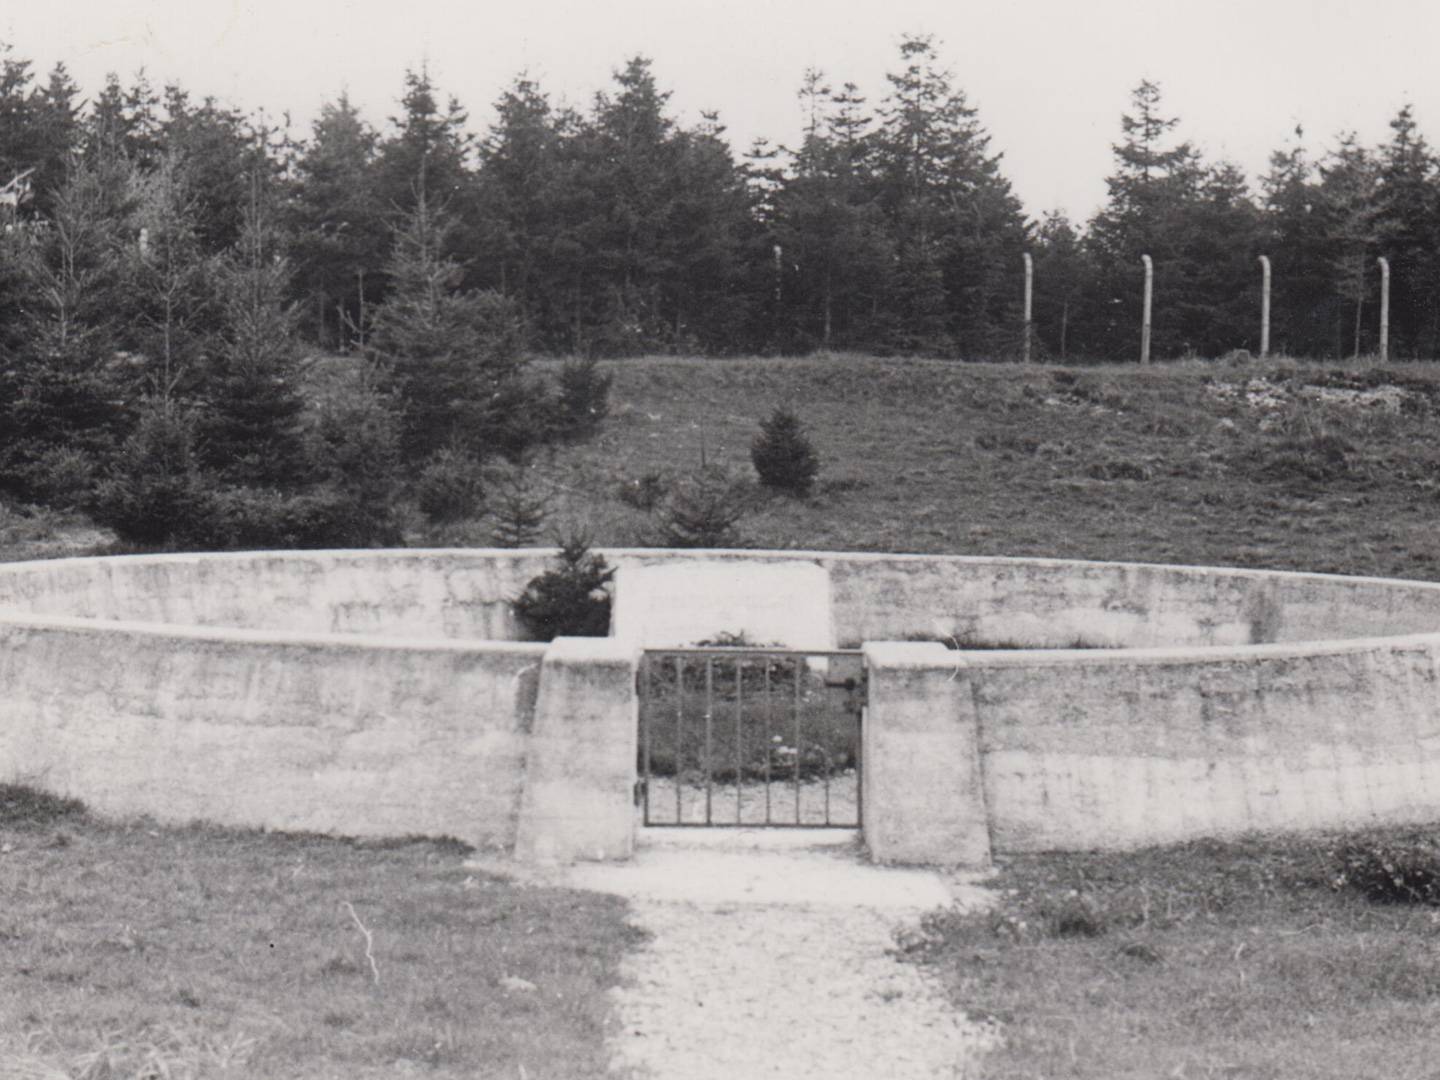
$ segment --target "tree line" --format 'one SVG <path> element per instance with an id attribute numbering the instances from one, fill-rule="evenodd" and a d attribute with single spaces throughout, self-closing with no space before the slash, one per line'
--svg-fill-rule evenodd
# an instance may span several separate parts
<path id="1" fill-rule="evenodd" d="M 1233 163 L 1208 163 L 1165 113 L 1158 84 L 1142 81 L 1122 119 L 1105 206 L 1081 224 L 1056 211 L 1028 219 L 976 114 L 928 37 L 906 37 L 879 101 L 809 70 L 798 88 L 805 125 L 794 147 L 758 142 L 737 158 L 712 112 L 690 127 L 677 122 L 646 58 L 630 59 L 585 108 L 557 106 L 536 82 L 522 74 L 500 95 L 490 127 L 477 138 L 461 104 L 441 94 L 425 69 L 406 72 L 398 112 L 378 131 L 345 96 L 324 104 L 306 139 L 172 84 L 155 91 L 142 73 L 126 86 L 114 75 L 88 104 L 61 64 L 38 81 L 27 62 L 6 51 L 0 70 L 0 181 L 27 173 L 19 218 L 54 223 L 59 215 L 90 212 L 107 236 L 137 243 L 144 215 L 168 198 L 170 225 L 188 231 L 197 260 L 236 250 L 248 207 L 263 203 L 275 246 L 291 270 L 280 286 L 303 340 L 339 352 L 368 347 L 394 283 L 403 220 L 423 202 L 442 240 L 437 255 L 453 265 L 441 286 L 449 295 L 492 294 L 512 306 L 525 349 L 590 357 L 653 351 L 704 353 L 846 349 L 983 358 L 1015 356 L 1021 336 L 1019 259 L 1026 250 L 1036 258 L 1036 338 L 1045 356 L 1129 360 L 1137 351 L 1141 253 L 1156 261 L 1155 355 L 1208 355 L 1257 346 L 1257 255 L 1268 254 L 1275 269 L 1274 346 L 1296 355 L 1343 356 L 1374 346 L 1377 255 L 1395 268 L 1391 339 L 1397 355 L 1434 356 L 1440 334 L 1437 162 L 1407 105 L 1392 119 L 1390 141 L 1372 149 L 1346 134 L 1318 158 L 1307 151 L 1302 131 L 1275 155 L 1256 192 Z M 11 259 L 0 309 L 8 339 L 36 304 Z M 184 319 L 204 321 L 192 304 Z"/>

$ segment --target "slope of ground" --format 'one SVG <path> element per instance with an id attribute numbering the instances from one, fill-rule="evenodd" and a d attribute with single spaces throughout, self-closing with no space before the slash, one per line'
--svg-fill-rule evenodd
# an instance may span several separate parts
<path id="1" fill-rule="evenodd" d="M 1189 364 L 1074 369 L 829 356 L 798 359 L 707 360 L 650 358 L 613 362 L 612 416 L 595 440 L 563 449 L 536 470 L 562 490 L 552 520 L 588 523 L 599 544 L 641 544 L 655 535 L 654 519 L 616 497 L 623 485 L 695 469 L 703 460 L 750 473 L 748 450 L 760 418 L 782 402 L 800 413 L 823 460 L 820 481 L 809 499 L 772 498 L 741 524 L 750 544 L 760 547 L 1034 556 L 1244 566 L 1427 578 L 1440 575 L 1440 536 L 1432 527 L 1440 508 L 1440 370 L 1428 365 Z"/>
<path id="2" fill-rule="evenodd" d="M 747 543 L 758 547 L 1032 556 L 1244 566 L 1424 578 L 1440 577 L 1440 534 L 1431 526 L 1440 512 L 1440 366 L 1424 364 L 1203 363 L 1083 368 L 981 364 L 837 355 L 800 358 L 639 358 L 602 364 L 614 378 L 610 415 L 597 437 L 544 454 L 532 467 L 537 489 L 552 494 L 546 543 L 558 528 L 584 526 L 601 546 L 655 543 L 656 516 L 620 499 L 622 489 L 662 484 L 707 462 L 752 477 L 748 448 L 761 418 L 782 402 L 800 413 L 823 460 L 819 483 L 809 499 L 767 498 L 740 525 Z M 29 558 L 116 550 L 84 518 L 0 507 L 0 558 Z M 436 532 L 415 528 L 410 543 L 489 545 L 495 523 L 482 519 Z M 348 361 L 332 357 L 324 370 L 331 393 Z M 537 369 L 553 373 L 559 362 L 540 361 Z"/>

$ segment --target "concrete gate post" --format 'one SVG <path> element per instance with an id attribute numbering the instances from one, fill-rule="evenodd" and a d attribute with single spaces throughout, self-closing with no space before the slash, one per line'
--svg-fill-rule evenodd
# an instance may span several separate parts
<path id="1" fill-rule="evenodd" d="M 639 646 L 612 638 L 556 638 L 543 657 L 516 837 L 515 856 L 520 861 L 547 863 L 629 858 L 633 854 L 635 825 L 634 792 L 638 735 L 638 700 L 636 688 Z"/>
<path id="2" fill-rule="evenodd" d="M 989 830 L 980 759 L 978 723 L 962 655 L 937 643 L 867 643 L 864 647 L 868 686 L 868 702 L 863 729 L 863 836 L 873 860 L 883 863 L 987 867 L 990 862 Z"/>

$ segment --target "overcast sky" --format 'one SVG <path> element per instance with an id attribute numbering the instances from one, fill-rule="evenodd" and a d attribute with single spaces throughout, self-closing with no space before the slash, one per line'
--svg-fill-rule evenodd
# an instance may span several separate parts
<path id="1" fill-rule="evenodd" d="M 438 85 L 466 105 L 477 133 L 489 122 L 491 102 L 520 70 L 528 70 L 555 99 L 586 103 L 629 55 L 648 54 L 680 120 L 691 123 L 702 109 L 719 109 L 738 153 L 756 136 L 792 142 L 801 123 L 795 92 L 805 67 L 818 66 L 836 83 L 854 81 L 878 103 L 902 33 L 933 33 L 949 66 L 1004 156 L 1004 169 L 1031 215 L 1059 206 L 1083 220 L 1099 205 L 1128 93 L 1143 76 L 1161 81 L 1168 111 L 1182 118 L 1182 131 L 1212 158 L 1229 157 L 1255 177 L 1300 123 L 1313 152 L 1328 147 L 1338 131 L 1355 129 L 1369 143 L 1386 137 L 1388 121 L 1403 102 L 1413 102 L 1423 131 L 1440 143 L 1440 0 L 1029 0 L 867 0 L 372 0 L 0 0 L 0 36 L 43 71 L 62 59 L 88 95 L 112 69 L 126 78 L 143 65 L 154 84 L 177 80 L 196 96 L 211 94 L 248 111 L 263 107 L 274 117 L 288 109 L 304 131 L 323 101 L 345 90 L 377 126 L 394 113 L 405 68 L 427 62 Z"/>

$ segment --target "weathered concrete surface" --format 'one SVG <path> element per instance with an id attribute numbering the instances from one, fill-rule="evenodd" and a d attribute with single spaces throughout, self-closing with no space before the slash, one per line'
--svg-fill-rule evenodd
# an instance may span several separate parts
<path id="1" fill-rule="evenodd" d="M 1135 648 L 1191 647 L 1332 640 L 1440 631 L 1440 584 L 1291 573 L 1137 564 L 964 557 L 825 555 L 819 559 L 830 571 L 837 642 L 901 640 L 916 633 L 1048 649 L 1085 645 Z"/>
<path id="2" fill-rule="evenodd" d="M 145 813 L 169 821 L 203 819 L 219 823 L 361 835 L 452 835 L 484 849 L 506 849 L 513 843 L 525 751 L 544 646 L 266 635 L 249 632 L 0 616 L 0 778 L 29 780 L 113 814 Z"/>
<path id="3" fill-rule="evenodd" d="M 714 639 L 722 633 L 743 634 L 752 643 L 821 650 L 833 648 L 829 572 L 813 560 L 758 561 L 700 556 L 685 560 L 643 561 L 629 556 L 618 566 L 611 633 L 645 647 L 683 646 Z"/>
<path id="4" fill-rule="evenodd" d="M 530 579 L 553 565 L 547 551 L 298 551 L 87 558 L 0 566 L 0 610 L 7 607 L 39 614 L 182 625 L 271 630 L 284 632 L 377 634 L 391 637 L 514 640 L 520 636 L 509 604 Z"/>
<path id="5" fill-rule="evenodd" d="M 902 639 L 918 634 L 1012 642 L 1019 646 L 1058 648 L 1076 643 L 1148 648 L 1314 641 L 1440 632 L 1440 584 L 1228 569 L 979 557 L 780 552 L 605 549 L 621 580 L 675 581 L 675 609 L 692 588 L 684 567 L 704 566 L 703 599 L 721 605 L 717 619 L 680 627 L 682 636 L 738 629 L 711 621 L 742 622 L 764 609 L 758 634 L 804 637 L 801 647 Z M 0 609 L 101 619 L 321 633 L 382 633 L 401 636 L 511 640 L 518 634 L 508 605 L 530 579 L 554 565 L 553 550 L 434 550 L 242 553 L 69 559 L 0 565 Z M 616 623 L 627 633 L 635 598 L 617 585 Z M 647 603 L 668 618 L 686 618 L 653 592 Z M 798 574 L 829 581 L 829 591 L 808 582 L 786 601 Z"/>
<path id="6" fill-rule="evenodd" d="M 971 654 L 966 670 L 973 683 L 993 841 L 998 851 L 1118 848 L 1256 830 L 1289 831 L 1440 819 L 1440 688 L 1437 684 L 1437 635 L 1374 641 L 1193 651 Z"/>
<path id="7" fill-rule="evenodd" d="M 556 638 L 545 654 L 528 757 L 515 856 L 525 861 L 566 863 L 579 859 L 625 859 L 633 851 L 635 820 L 633 793 L 637 776 L 638 702 L 635 683 L 640 652 L 633 644 L 613 638 Z"/>
<path id="8" fill-rule="evenodd" d="M 869 700 L 863 727 L 863 835 L 872 858 L 881 863 L 983 867 L 990 863 L 990 844 L 975 711 L 962 657 L 941 645 L 932 643 L 868 643 L 865 648 Z"/>
<path id="9" fill-rule="evenodd" d="M 1440 818 L 1440 695 L 1436 695 L 1440 584 L 1295 574 L 1038 560 L 816 553 L 604 551 L 619 573 L 621 619 L 633 571 L 653 582 L 683 580 L 697 557 L 716 603 L 769 603 L 775 624 L 725 625 L 709 610 L 697 636 L 746 629 L 759 639 L 830 645 L 938 634 L 1053 647 L 1081 641 L 1142 649 L 966 654 L 942 684 L 918 668 L 879 682 L 883 703 L 871 715 L 867 822 L 880 857 L 958 862 L 978 857 L 963 800 L 974 795 L 968 745 L 977 739 L 992 840 L 997 850 L 1133 845 L 1254 828 L 1294 829 Z M 0 564 L 0 778 L 27 776 L 107 810 L 354 833 L 440 832 L 503 850 L 514 843 L 525 774 L 528 723 L 543 647 L 484 643 L 516 633 L 508 601 L 553 562 L 551 551 L 251 552 Z M 628 802 L 634 765 L 634 689 L 619 686 L 626 660 L 596 657 L 605 713 L 584 721 L 589 661 L 556 657 L 543 752 L 530 756 L 533 807 L 575 828 L 579 843 L 534 834 L 529 850 L 624 852 L 619 801 Z M 577 728 L 595 739 L 596 773 L 568 778 L 562 751 Z M 692 601 L 652 590 L 650 610 L 693 617 Z M 596 800 L 586 813 L 567 813 L 559 791 L 572 781 Z M 931 835 L 922 809 L 940 807 Z"/>

